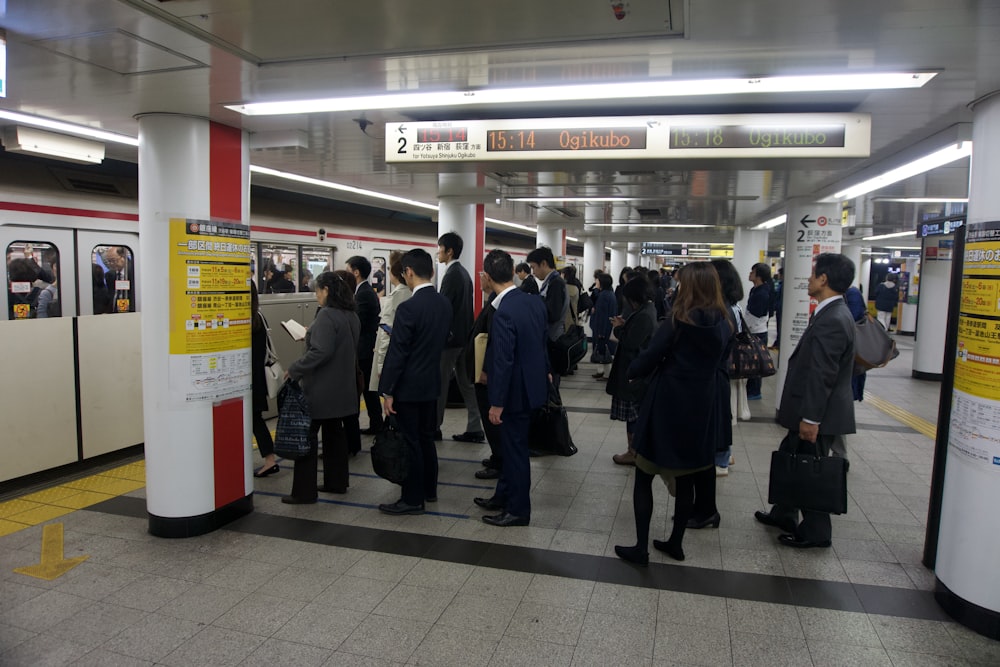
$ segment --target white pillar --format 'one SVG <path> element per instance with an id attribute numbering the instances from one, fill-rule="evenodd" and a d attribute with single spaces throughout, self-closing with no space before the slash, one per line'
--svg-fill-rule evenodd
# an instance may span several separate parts
<path id="1" fill-rule="evenodd" d="M 633 268 L 633 269 L 641 267 L 641 244 L 637 242 L 629 242 L 627 246 L 627 265 Z"/>
<path id="2" fill-rule="evenodd" d="M 776 408 L 780 403 L 789 358 L 806 328 L 813 307 L 808 293 L 808 279 L 811 274 L 814 255 L 829 252 L 839 253 L 841 249 L 841 232 L 839 208 L 836 204 L 824 204 L 792 199 L 789 206 L 785 228 L 785 260 L 783 265 L 782 318 L 779 364 L 777 376 Z"/>
<path id="3" fill-rule="evenodd" d="M 740 275 L 744 290 L 745 298 L 741 305 L 745 308 L 746 301 L 751 285 L 749 281 L 750 268 L 755 264 L 762 261 L 761 256 L 767 251 L 769 231 L 765 230 L 757 230 L 741 227 L 737 227 L 734 233 L 734 251 L 732 263 Z"/>
<path id="4" fill-rule="evenodd" d="M 920 278 L 922 268 L 920 259 L 909 258 L 905 262 L 905 272 L 909 274 L 909 288 L 906 300 L 900 302 L 897 312 L 897 333 L 913 335 L 916 329 L 918 314 L 918 307 L 916 299 L 922 289 Z"/>
<path id="5" fill-rule="evenodd" d="M 853 262 L 856 270 L 855 279 L 851 285 L 857 286 L 861 285 L 865 279 L 861 273 L 862 263 L 862 247 L 857 244 L 844 244 L 842 247 L 842 253 Z M 867 298 L 867 288 L 865 288 L 864 293 L 865 298 Z"/>
<path id="6" fill-rule="evenodd" d="M 915 378 L 930 380 L 940 380 L 942 376 L 947 317 L 951 284 L 952 256 L 949 248 L 941 249 L 939 245 L 942 239 L 949 242 L 953 240 L 951 236 L 926 238 L 923 243 L 919 295 L 920 303 L 918 312 L 912 364 L 912 374 Z"/>
<path id="7" fill-rule="evenodd" d="M 438 237 L 448 232 L 457 233 L 463 240 L 463 251 L 459 259 L 460 264 L 468 271 L 477 287 L 479 280 L 478 272 L 481 268 L 485 241 L 485 229 L 482 204 L 468 203 L 477 186 L 477 175 L 473 173 L 442 173 L 438 175 L 439 204 Z M 437 276 L 443 275 L 443 265 L 437 265 Z M 480 292 L 476 289 L 473 296 L 474 301 L 478 303 Z"/>
<path id="8" fill-rule="evenodd" d="M 208 532 L 252 509 L 250 356 L 249 181 L 248 136 L 239 130 L 197 118 L 173 114 L 151 114 L 139 116 L 139 217 L 141 261 L 137 266 L 143 289 L 142 353 L 147 507 L 151 534 L 166 537 L 184 537 Z M 210 257 L 225 260 L 230 266 L 212 274 L 238 283 L 223 292 L 192 287 L 188 278 L 204 280 L 204 268 L 197 263 Z M 235 298 L 217 308 L 228 313 L 225 321 L 209 316 L 198 321 L 202 306 L 187 301 L 192 289 L 209 297 L 221 293 Z M 217 231 L 211 224 L 222 220 L 244 224 Z M 215 245 L 224 234 L 235 248 Z M 211 322 L 211 327 L 185 327 L 189 322 Z M 201 380 L 212 380 L 215 387 L 210 393 Z M 242 272 L 247 281 L 245 287 L 237 282 Z M 185 219 L 203 221 L 196 225 L 185 224 Z"/>
<path id="9" fill-rule="evenodd" d="M 1000 513 L 988 509 L 1000 507 L 1000 448 L 995 417 L 1000 411 L 997 389 L 1000 384 L 1000 370 L 988 362 L 998 356 L 997 342 L 976 332 L 993 332 L 999 312 L 995 291 L 998 280 L 993 264 L 980 258 L 997 252 L 999 244 L 994 240 L 974 238 L 979 224 L 1000 220 L 1000 189 L 996 184 L 1000 168 L 1000 94 L 993 93 L 974 107 L 973 142 L 964 276 L 974 276 L 962 290 L 962 302 L 970 304 L 963 319 L 973 326 L 960 327 L 957 322 L 959 350 L 946 351 L 957 356 L 952 397 L 951 422 L 945 467 L 936 566 L 938 584 L 937 599 L 960 622 L 1000 640 L 1000 579 L 996 567 L 1000 544 Z"/>
<path id="10" fill-rule="evenodd" d="M 863 287 L 862 290 L 866 302 L 873 299 L 873 289 L 871 289 L 869 284 L 872 267 L 872 259 L 870 255 L 868 255 L 861 261 L 858 280 Z"/>
<path id="11" fill-rule="evenodd" d="M 605 253 L 603 239 L 599 236 L 593 235 L 585 238 L 584 243 L 584 265 L 581 274 L 577 276 L 585 287 L 589 287 L 593 281 L 593 272 L 599 269 L 604 271 L 604 263 Z"/>
<path id="12" fill-rule="evenodd" d="M 618 285 L 620 275 L 623 269 L 627 266 L 626 248 L 624 244 L 619 242 L 613 242 L 611 245 L 611 255 L 609 271 L 612 278 L 612 282 L 614 286 Z"/>
<path id="13" fill-rule="evenodd" d="M 558 263 L 559 256 L 565 256 L 565 242 L 564 219 L 557 213 L 542 206 L 538 211 L 536 222 L 537 227 L 536 236 L 536 243 L 538 247 L 545 246 L 551 249 Z M 546 184 L 555 181 L 556 175 L 549 172 L 540 172 L 538 176 L 539 182 L 544 184 L 538 188 L 539 196 L 548 197 L 562 196 L 563 188 Z"/>

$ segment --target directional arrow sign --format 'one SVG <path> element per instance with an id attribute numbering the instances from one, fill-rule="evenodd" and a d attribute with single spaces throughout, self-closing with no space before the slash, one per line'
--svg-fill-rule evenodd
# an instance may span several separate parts
<path id="1" fill-rule="evenodd" d="M 817 221 L 809 218 L 808 213 L 801 218 L 800 223 L 802 226 L 808 228 L 808 225 Z"/>
<path id="2" fill-rule="evenodd" d="M 18 568 L 14 572 L 50 581 L 56 579 L 86 560 L 90 556 L 81 556 L 68 559 L 64 558 L 64 532 L 62 523 L 44 525 L 43 529 L 40 564 Z"/>
<path id="3" fill-rule="evenodd" d="M 404 134 L 406 130 L 406 127 L 402 124 L 401 124 L 398 129 L 398 131 L 400 134 Z"/>

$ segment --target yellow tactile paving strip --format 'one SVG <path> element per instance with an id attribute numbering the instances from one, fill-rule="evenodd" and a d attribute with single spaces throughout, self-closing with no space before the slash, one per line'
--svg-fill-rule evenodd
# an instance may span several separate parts
<path id="1" fill-rule="evenodd" d="M 872 405 L 877 409 L 930 438 L 936 441 L 936 425 L 931 422 L 905 410 L 885 400 L 874 395 L 867 390 L 864 395 L 865 401 Z"/>
<path id="2" fill-rule="evenodd" d="M 31 493 L 16 499 L 0 502 L 0 537 L 59 517 L 141 488 L 145 487 L 145 461 L 136 461 L 84 478 L 69 481 L 57 486 Z"/>

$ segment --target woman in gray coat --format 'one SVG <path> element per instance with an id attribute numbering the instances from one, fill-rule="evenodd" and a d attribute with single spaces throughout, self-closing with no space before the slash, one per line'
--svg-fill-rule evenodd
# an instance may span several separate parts
<path id="1" fill-rule="evenodd" d="M 290 366 L 285 375 L 300 382 L 310 407 L 310 452 L 295 462 L 291 495 L 282 497 L 283 504 L 310 504 L 316 502 L 318 491 L 346 494 L 349 479 L 347 443 L 344 428 L 344 418 L 357 414 L 359 401 L 356 377 L 356 363 L 360 326 L 352 290 L 343 279 L 332 272 L 325 272 L 316 278 L 315 296 L 321 307 L 307 333 L 305 354 Z M 323 439 L 324 485 L 317 489 L 317 436 L 322 428 Z"/>

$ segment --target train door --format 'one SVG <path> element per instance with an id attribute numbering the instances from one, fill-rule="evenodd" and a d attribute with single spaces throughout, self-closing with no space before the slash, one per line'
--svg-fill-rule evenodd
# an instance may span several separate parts
<path id="1" fill-rule="evenodd" d="M 377 248 L 372 250 L 370 259 L 372 268 L 369 282 L 379 297 L 388 296 L 391 292 L 392 287 L 388 277 L 389 268 L 388 259 L 390 254 L 390 250 Z"/>
<path id="2" fill-rule="evenodd" d="M 76 313 L 76 303 L 73 232 L 66 229 L 0 226 L 0 244 L 6 251 L 6 269 L 2 314 L 0 318 L 0 349 L 4 350 L 4 373 L 8 381 L 0 407 L 0 420 L 4 425 L 3 443 L 4 463 L 0 468 L 0 482 L 78 461 L 74 367 L 73 317 Z"/>
<path id="3" fill-rule="evenodd" d="M 77 254 L 80 313 L 77 324 L 82 457 L 87 458 L 138 444 L 143 442 L 141 337 L 140 316 L 142 284 L 139 280 L 138 263 L 139 238 L 136 234 L 82 230 L 77 232 Z"/>

